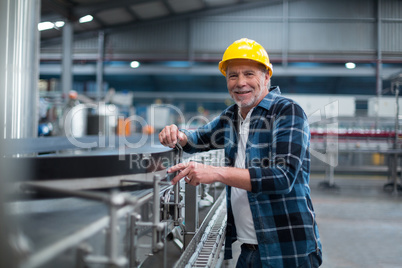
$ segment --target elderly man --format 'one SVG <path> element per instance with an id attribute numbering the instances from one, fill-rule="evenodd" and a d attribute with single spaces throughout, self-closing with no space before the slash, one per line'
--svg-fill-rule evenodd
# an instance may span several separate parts
<path id="1" fill-rule="evenodd" d="M 309 152 L 310 134 L 306 115 L 297 103 L 280 95 L 279 87 L 270 87 L 272 68 L 266 50 L 255 41 L 244 38 L 236 41 L 226 49 L 218 68 L 226 78 L 228 91 L 235 102 L 212 121 L 194 131 L 180 130 L 174 125 L 167 126 L 159 134 L 160 143 L 173 148 L 178 142 L 185 151 L 191 153 L 224 147 L 226 167 L 215 167 L 193 162 L 179 164 L 170 168 L 168 172 L 180 171 L 172 181 L 173 185 L 183 178 L 191 185 L 207 184 L 218 182 L 226 184 L 228 222 L 226 232 L 225 259 L 232 258 L 231 244 L 237 240 L 242 243 L 241 252 L 236 267 L 319 267 L 322 262 L 321 244 L 310 195 L 309 181 L 310 169 L 310 156 Z"/>

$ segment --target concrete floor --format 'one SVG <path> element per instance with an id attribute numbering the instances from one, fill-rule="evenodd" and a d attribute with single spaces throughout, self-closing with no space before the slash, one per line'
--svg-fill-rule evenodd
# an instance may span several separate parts
<path id="1" fill-rule="evenodd" d="M 322 189 L 319 184 L 324 181 L 324 175 L 312 175 L 310 183 L 314 208 L 316 213 L 323 249 L 323 268 L 357 267 L 368 268 L 391 268 L 402 267 L 402 192 L 397 195 L 383 191 L 383 185 L 387 182 L 387 177 L 377 176 L 335 176 L 335 184 L 339 189 Z M 239 245 L 235 242 L 233 246 L 234 259 L 227 263 L 227 267 L 234 267 L 239 253 Z"/>
<path id="2" fill-rule="evenodd" d="M 323 247 L 323 268 L 341 267 L 381 267 L 385 268 L 402 267 L 402 192 L 395 194 L 383 191 L 383 185 L 387 182 L 387 177 L 375 176 L 335 176 L 335 182 L 339 190 L 320 189 L 320 184 L 323 180 L 324 175 L 313 175 L 310 184 L 312 192 L 313 205 L 316 213 Z"/>

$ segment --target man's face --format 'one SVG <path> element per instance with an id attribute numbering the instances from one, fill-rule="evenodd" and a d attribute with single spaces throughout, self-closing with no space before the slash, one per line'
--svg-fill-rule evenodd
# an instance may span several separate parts
<path id="1" fill-rule="evenodd" d="M 226 75 L 227 86 L 230 94 L 233 99 L 240 108 L 242 112 L 247 112 L 258 104 L 265 96 L 268 92 L 267 87 L 270 79 L 269 72 L 264 72 L 262 65 L 257 62 L 243 59 L 231 60 L 228 65 Z"/>

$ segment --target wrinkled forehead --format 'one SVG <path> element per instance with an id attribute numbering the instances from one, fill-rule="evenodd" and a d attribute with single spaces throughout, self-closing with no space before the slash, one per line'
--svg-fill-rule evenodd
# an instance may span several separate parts
<path id="1" fill-rule="evenodd" d="M 259 70 L 264 72 L 266 71 L 266 67 L 262 64 L 258 62 L 252 60 L 246 59 L 233 59 L 228 61 L 226 71 L 228 72 L 237 70 L 241 69 L 248 70 Z"/>

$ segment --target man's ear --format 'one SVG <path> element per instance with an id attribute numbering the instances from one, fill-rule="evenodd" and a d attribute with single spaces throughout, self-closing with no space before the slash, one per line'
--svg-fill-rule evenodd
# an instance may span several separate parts
<path id="1" fill-rule="evenodd" d="M 266 71 L 265 74 L 265 84 L 266 88 L 269 83 L 270 78 L 269 71 Z"/>

